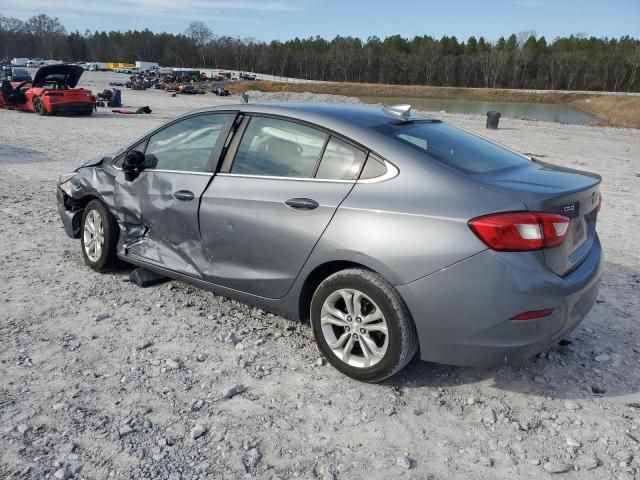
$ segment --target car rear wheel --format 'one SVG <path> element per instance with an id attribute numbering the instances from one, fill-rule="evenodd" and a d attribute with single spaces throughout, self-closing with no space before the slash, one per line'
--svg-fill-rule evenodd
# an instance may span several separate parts
<path id="1" fill-rule="evenodd" d="M 33 111 L 39 115 L 45 116 L 49 114 L 48 113 L 44 104 L 40 98 L 36 97 L 32 100 L 33 105 Z"/>
<path id="2" fill-rule="evenodd" d="M 115 218 L 99 200 L 92 200 L 86 206 L 83 213 L 82 222 L 81 243 L 83 256 L 86 264 L 97 271 L 106 271 L 114 269 L 118 263 L 116 252 L 118 237 L 118 226 Z"/>
<path id="3" fill-rule="evenodd" d="M 359 381 L 372 382 L 380 381 L 393 375 L 403 368 L 413 357 L 417 350 L 417 335 L 411 315 L 399 294 L 384 278 L 374 272 L 361 269 L 349 269 L 335 273 L 322 282 L 315 292 L 311 304 L 311 321 L 314 334 L 320 350 L 334 367 L 343 373 Z"/>

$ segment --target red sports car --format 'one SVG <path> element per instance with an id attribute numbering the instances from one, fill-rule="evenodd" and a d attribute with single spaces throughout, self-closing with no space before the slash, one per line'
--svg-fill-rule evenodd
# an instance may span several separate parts
<path id="1" fill-rule="evenodd" d="M 78 65 L 59 64 L 41 67 L 36 73 L 32 82 L 11 82 L 3 79 L 0 91 L 0 107 L 34 112 L 41 115 L 60 114 L 74 114 L 91 115 L 95 108 L 96 99 L 91 91 L 83 88 L 75 88 L 84 70 Z"/>

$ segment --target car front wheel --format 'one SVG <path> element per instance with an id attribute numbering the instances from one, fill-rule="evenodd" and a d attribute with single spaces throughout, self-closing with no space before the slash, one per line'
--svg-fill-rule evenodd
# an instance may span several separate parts
<path id="1" fill-rule="evenodd" d="M 401 370 L 413 357 L 417 350 L 417 335 L 411 315 L 399 294 L 382 276 L 364 269 L 349 269 L 335 273 L 322 282 L 315 292 L 311 304 L 311 321 L 314 334 L 320 350 L 331 364 L 344 374 L 360 381 L 377 382 L 389 377 Z"/>
<path id="2" fill-rule="evenodd" d="M 118 226 L 115 218 L 99 200 L 92 200 L 86 206 L 83 213 L 82 222 L 81 243 L 83 256 L 86 264 L 97 271 L 107 271 L 115 268 L 118 262 L 116 252 L 118 237 Z"/>

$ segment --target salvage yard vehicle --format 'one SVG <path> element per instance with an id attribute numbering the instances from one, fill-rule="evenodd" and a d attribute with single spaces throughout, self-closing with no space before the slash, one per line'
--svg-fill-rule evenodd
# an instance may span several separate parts
<path id="1" fill-rule="evenodd" d="M 197 70 L 185 68 L 173 68 L 172 72 L 176 79 L 180 82 L 197 82 L 201 80 L 201 71 Z"/>
<path id="2" fill-rule="evenodd" d="M 320 350 L 336 369 L 360 381 L 379 381 L 401 370 L 418 352 L 422 360 L 458 365 L 486 366 L 520 361 L 540 352 L 569 334 L 589 312 L 597 295 L 602 264 L 596 221 L 600 205 L 599 175 L 548 164 L 523 155 L 438 120 L 412 114 L 408 105 L 385 108 L 321 104 L 249 104 L 198 109 L 148 133 L 111 157 L 95 158 L 59 180 L 57 191 L 58 208 L 66 234 L 79 240 L 86 265 L 98 271 L 111 270 L 124 262 L 231 297 L 290 318 L 310 322 Z"/>
<path id="3" fill-rule="evenodd" d="M 25 67 L 31 60 L 27 58 L 13 58 L 10 63 L 15 66 L 21 66 Z"/>
<path id="4" fill-rule="evenodd" d="M 82 88 L 75 88 L 84 70 L 80 65 L 56 64 L 41 67 L 31 80 L 16 82 L 3 81 L 0 91 L 0 106 L 38 113 L 39 115 L 62 114 L 74 114 L 91 115 L 94 111 L 96 99 L 90 90 Z"/>
<path id="5" fill-rule="evenodd" d="M 32 78 L 29 72 L 26 68 L 16 67 L 12 67 L 11 72 L 11 82 L 31 82 Z"/>
<path id="6" fill-rule="evenodd" d="M 45 65 L 46 63 L 43 59 L 39 58 L 35 58 L 30 60 L 26 63 L 26 66 L 32 68 L 36 68 Z"/>

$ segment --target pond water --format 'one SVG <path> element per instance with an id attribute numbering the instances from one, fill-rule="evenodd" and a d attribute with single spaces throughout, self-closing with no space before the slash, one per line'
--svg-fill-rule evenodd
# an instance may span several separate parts
<path id="1" fill-rule="evenodd" d="M 415 97 L 369 96 L 358 96 L 360 100 L 366 103 L 373 104 L 381 103 L 385 105 L 404 104 L 411 104 L 414 109 L 436 112 L 444 111 L 450 113 L 480 114 L 484 115 L 489 111 L 500 111 L 503 117 L 513 117 L 524 118 L 542 121 L 581 125 L 598 124 L 600 120 L 596 117 L 567 104 L 553 104 L 470 100 L 458 99 L 443 99 Z"/>

